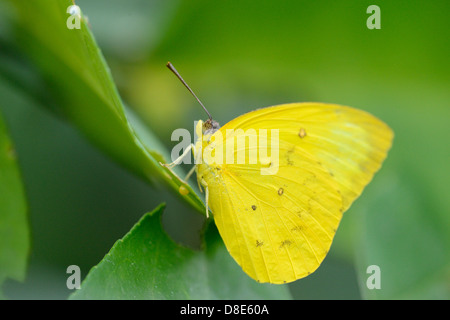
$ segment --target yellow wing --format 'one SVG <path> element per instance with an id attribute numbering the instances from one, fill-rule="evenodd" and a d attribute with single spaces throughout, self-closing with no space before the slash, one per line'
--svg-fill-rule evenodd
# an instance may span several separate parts
<path id="1" fill-rule="evenodd" d="M 205 177 L 209 190 L 209 204 L 219 231 L 229 252 L 248 275 L 260 282 L 281 283 L 290 282 L 305 276 L 316 270 L 327 254 L 343 213 L 359 195 L 381 165 L 391 145 L 393 134 L 388 126 L 368 113 L 344 106 L 314 103 L 297 103 L 264 108 L 242 115 L 223 126 L 218 134 L 224 135 L 225 144 L 237 135 L 226 129 L 241 129 L 245 132 L 278 129 L 279 137 L 278 169 L 275 174 L 261 174 L 261 169 L 274 163 L 273 159 L 261 164 L 262 159 L 256 164 L 248 164 L 248 149 L 245 164 L 217 164 L 199 167 L 199 175 Z M 269 150 L 270 158 L 275 154 Z M 206 171 L 216 173 L 208 175 Z"/>

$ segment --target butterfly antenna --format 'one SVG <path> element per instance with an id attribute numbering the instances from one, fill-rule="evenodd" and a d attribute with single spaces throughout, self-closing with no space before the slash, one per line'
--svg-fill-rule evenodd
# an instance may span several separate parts
<path id="1" fill-rule="evenodd" d="M 208 111 L 197 96 L 195 94 L 193 91 L 187 84 L 175 68 L 169 61 L 166 65 L 178 78 L 184 85 L 195 98 L 203 108 L 211 121 L 213 120 L 212 117 Z"/>

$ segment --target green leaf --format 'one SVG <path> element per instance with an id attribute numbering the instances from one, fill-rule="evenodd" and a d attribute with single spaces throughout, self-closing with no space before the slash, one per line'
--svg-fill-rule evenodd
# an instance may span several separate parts
<path id="1" fill-rule="evenodd" d="M 10 278 L 20 281 L 24 280 L 26 270 L 30 244 L 26 199 L 16 158 L 15 149 L 7 133 L 6 127 L 0 115 L 0 287 L 6 278 Z"/>
<path id="2" fill-rule="evenodd" d="M 421 178 L 417 177 L 412 171 L 402 169 L 394 173 L 384 174 L 382 179 L 373 187 L 373 196 L 364 204 L 357 204 L 360 208 L 362 230 L 358 244 L 357 265 L 360 282 L 360 287 L 363 297 L 371 299 L 450 299 L 450 239 L 448 234 L 449 226 L 438 210 L 439 206 L 429 202 L 430 195 Z M 379 267 L 379 279 L 375 280 L 372 275 L 376 276 L 374 271 L 367 268 L 373 264 Z M 370 285 L 378 280 L 381 288 L 371 288 L 367 284 L 368 278 Z"/>
<path id="3" fill-rule="evenodd" d="M 281 285 L 260 284 L 248 277 L 234 261 L 228 253 L 215 228 L 210 226 L 205 236 L 207 245 L 205 251 L 194 251 L 176 244 L 167 235 L 163 230 L 161 223 L 161 216 L 165 205 L 160 205 L 151 213 L 146 214 L 123 239 L 117 241 L 113 247 L 100 263 L 91 270 L 81 285 L 81 289 L 72 294 L 71 299 L 289 299 L 290 295 L 287 286 Z"/>
<path id="4" fill-rule="evenodd" d="M 141 125 L 139 120 L 127 109 L 122 102 L 107 65 L 82 13 L 80 17 L 80 29 L 68 29 L 67 20 L 70 16 L 66 11 L 73 3 L 69 0 L 37 0 L 35 1 L 12 1 L 18 12 L 17 23 L 19 42 L 30 59 L 34 62 L 49 84 L 49 89 L 56 100 L 53 110 L 67 118 L 73 124 L 95 145 L 119 163 L 149 182 L 160 181 L 202 213 L 206 212 L 204 206 L 196 193 L 189 185 L 185 186 L 190 192 L 186 195 L 181 195 L 178 190 L 183 183 L 177 176 L 167 169 L 160 166 L 159 161 L 168 162 L 169 156 L 168 152 L 150 130 Z M 133 122 L 130 121 L 130 114 Z"/>

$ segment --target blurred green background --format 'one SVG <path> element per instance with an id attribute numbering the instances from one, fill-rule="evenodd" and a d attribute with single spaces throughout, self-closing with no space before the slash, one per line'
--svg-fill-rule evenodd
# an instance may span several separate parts
<path id="1" fill-rule="evenodd" d="M 450 136 L 450 26 L 447 1 L 301 1 L 111 0 L 77 0 L 104 55 L 124 103 L 134 110 L 169 150 L 178 142 L 171 142 L 171 132 L 177 128 L 193 129 L 193 121 L 206 118 L 201 108 L 164 65 L 171 61 L 207 107 L 214 118 L 222 124 L 245 112 L 261 107 L 290 102 L 315 101 L 343 104 L 369 111 L 389 124 L 395 132 L 394 144 L 382 169 L 360 198 L 345 215 L 329 255 L 314 274 L 288 286 L 295 299 L 428 298 L 450 299 L 450 198 L 448 194 L 450 148 L 447 140 Z M 14 299 L 65 299 L 71 293 L 66 287 L 66 267 L 75 264 L 80 266 L 83 277 L 133 225 L 144 214 L 163 201 L 168 205 L 162 221 L 171 237 L 194 248 L 199 246 L 199 233 L 204 217 L 163 187 L 152 187 L 126 170 L 92 145 L 77 129 L 52 110 L 62 94 L 45 81 L 33 61 L 34 48 L 22 42 L 15 9 L 10 1 L 0 0 L 0 109 L 14 142 L 28 202 L 32 244 L 27 275 L 23 282 L 8 280 L 3 284 L 4 296 Z M 368 290 L 365 284 L 367 266 L 380 265 L 382 276 L 382 290 Z M 381 10 L 381 30 L 369 30 L 366 25 L 368 5 L 377 4 Z"/>

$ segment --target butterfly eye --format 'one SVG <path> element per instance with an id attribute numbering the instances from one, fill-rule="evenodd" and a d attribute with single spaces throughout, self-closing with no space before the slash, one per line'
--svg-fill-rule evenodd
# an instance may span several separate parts
<path id="1" fill-rule="evenodd" d="M 212 128 L 213 127 L 212 122 L 212 121 L 213 120 L 209 119 L 204 122 L 203 123 L 203 131 L 206 131 Z"/>

